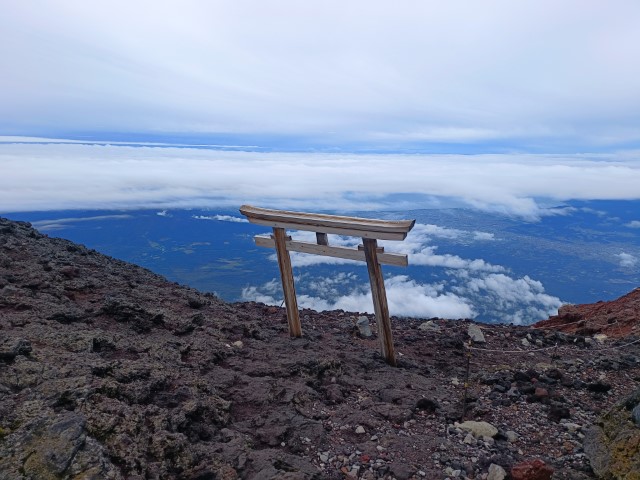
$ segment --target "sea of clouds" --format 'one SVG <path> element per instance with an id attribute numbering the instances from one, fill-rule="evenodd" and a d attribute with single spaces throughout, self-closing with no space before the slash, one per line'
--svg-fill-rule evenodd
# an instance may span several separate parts
<path id="1" fill-rule="evenodd" d="M 427 318 L 473 318 L 479 315 L 490 321 L 523 324 L 546 318 L 556 313 L 563 302 L 558 298 L 546 293 L 542 283 L 526 276 L 519 278 L 513 276 L 506 267 L 489 263 L 481 259 L 468 259 L 455 255 L 437 253 L 436 240 L 444 238 L 467 243 L 475 241 L 495 241 L 494 235 L 488 232 L 470 231 L 446 228 L 429 224 L 417 224 L 403 242 L 379 241 L 389 251 L 407 254 L 410 265 L 438 268 L 438 280 L 430 283 L 421 282 L 408 275 L 387 275 L 385 280 L 389 309 L 392 315 Z M 329 277 L 318 275 L 312 267 L 325 264 L 361 264 L 357 261 L 291 252 L 292 264 L 297 273 L 296 281 L 303 293 L 298 295 L 298 303 L 302 307 L 318 310 L 341 310 L 373 313 L 371 293 L 366 274 L 341 272 Z M 279 281 L 275 279 L 260 286 L 250 286 L 243 289 L 241 299 L 271 304 L 281 304 L 283 300 Z M 360 239 L 329 234 L 329 243 L 333 245 L 356 247 Z M 296 240 L 315 242 L 314 232 L 290 232 Z M 277 259 L 274 253 L 269 259 L 275 263 Z"/>
<path id="2" fill-rule="evenodd" d="M 550 200 L 556 202 L 573 199 L 636 199 L 640 197 L 640 155 L 634 152 L 563 155 L 533 154 L 434 155 L 422 154 L 274 153 L 251 151 L 222 151 L 202 148 L 51 143 L 13 143 L 0 138 L 0 212 L 104 208 L 114 208 L 236 206 L 246 203 L 275 207 L 314 210 L 400 210 L 446 206 L 455 203 L 532 220 L 551 212 L 543 206 Z"/>

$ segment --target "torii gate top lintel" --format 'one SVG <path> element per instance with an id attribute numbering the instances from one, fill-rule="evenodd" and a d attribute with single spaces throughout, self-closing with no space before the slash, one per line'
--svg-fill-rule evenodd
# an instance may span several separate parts
<path id="1" fill-rule="evenodd" d="M 415 220 L 406 220 L 392 221 L 333 215 L 286 211 L 261 208 L 248 205 L 243 205 L 240 209 L 241 213 L 247 217 L 251 223 L 279 228 L 312 231 L 358 237 L 391 240 L 404 240 L 415 224 Z"/>
<path id="2" fill-rule="evenodd" d="M 254 238 L 257 246 L 276 248 L 287 311 L 290 335 L 294 337 L 302 336 L 289 251 L 295 251 L 356 260 L 364 260 L 367 264 L 382 353 L 389 365 L 396 365 L 386 294 L 380 263 L 404 266 L 408 264 L 407 255 L 388 253 L 377 246 L 377 240 L 403 240 L 415 224 L 415 220 L 405 220 L 393 221 L 268 209 L 244 205 L 239 210 L 252 223 L 274 228 L 272 237 L 259 235 Z M 328 233 L 362 238 L 364 244 L 356 248 L 328 245 Z M 317 243 L 295 241 L 287 237 L 285 229 L 312 231 L 316 232 Z"/>

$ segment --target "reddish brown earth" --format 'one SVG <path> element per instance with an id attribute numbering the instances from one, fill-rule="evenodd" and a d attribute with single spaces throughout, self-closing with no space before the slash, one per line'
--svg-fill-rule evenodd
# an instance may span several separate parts
<path id="1" fill-rule="evenodd" d="M 363 337 L 356 326 L 357 313 L 301 311 L 303 338 L 289 338 L 284 310 L 255 303 L 227 304 L 214 296 L 169 282 L 154 273 L 64 240 L 45 237 L 26 224 L 0 219 L 0 480 L 53 479 L 339 479 L 479 479 L 524 471 L 531 466 L 555 479 L 595 479 L 585 449 L 591 423 L 640 385 L 640 346 L 635 337 L 597 341 L 589 336 L 535 328 L 478 324 L 486 341 L 471 343 L 468 331 L 473 322 L 392 318 L 399 367 L 389 367 L 380 356 L 374 320 L 369 316 L 373 336 Z M 463 421 L 487 422 L 483 433 Z"/>
<path id="2" fill-rule="evenodd" d="M 601 301 L 593 304 L 577 305 L 566 305 L 560 308 L 557 316 L 553 316 L 546 320 L 537 323 L 533 326 L 540 328 L 551 328 L 565 332 L 586 335 L 602 334 L 615 338 L 619 338 L 640 334 L 640 287 L 613 301 Z"/>

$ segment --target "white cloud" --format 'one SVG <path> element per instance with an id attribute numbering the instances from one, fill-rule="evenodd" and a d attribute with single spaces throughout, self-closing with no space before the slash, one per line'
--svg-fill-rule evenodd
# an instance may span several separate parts
<path id="1" fill-rule="evenodd" d="M 409 258 L 410 265 L 419 265 L 448 268 L 453 269 L 467 269 L 475 271 L 487 271 L 496 272 L 505 271 L 504 267 L 490 264 L 482 259 L 464 259 L 456 255 L 446 254 L 440 255 L 434 253 L 438 247 L 434 246 L 430 246 L 424 248 L 418 252 L 411 254 Z"/>
<path id="2" fill-rule="evenodd" d="M 624 252 L 615 255 L 618 257 L 620 266 L 630 268 L 635 267 L 638 262 L 639 259 L 635 256 L 631 254 Z"/>
<path id="3" fill-rule="evenodd" d="M 491 241 L 495 240 L 495 235 L 492 233 L 477 231 L 473 231 L 474 236 L 474 240 L 483 241 Z"/>
<path id="4" fill-rule="evenodd" d="M 392 315 L 422 318 L 438 317 L 445 318 L 481 318 L 490 322 L 524 324 L 530 324 L 555 314 L 563 302 L 558 298 L 547 294 L 542 284 L 528 277 L 514 278 L 505 274 L 462 269 L 446 271 L 450 279 L 444 278 L 436 283 L 422 284 L 405 275 L 396 275 L 385 278 L 389 308 Z M 348 311 L 373 313 L 373 308 L 369 284 L 352 273 L 341 273 L 332 277 L 317 277 L 308 272 L 295 278 L 298 292 L 299 306 L 319 310 L 342 309 Z M 281 284 L 271 281 L 265 286 L 244 288 L 242 295 L 243 300 L 255 300 L 270 304 L 282 304 Z"/>
<path id="5" fill-rule="evenodd" d="M 64 229 L 69 227 L 69 224 L 78 222 L 97 221 L 116 219 L 121 219 L 134 218 L 128 214 L 117 214 L 115 215 L 104 215 L 85 217 L 74 217 L 40 220 L 31 222 L 34 227 L 42 231 L 51 231 Z"/>
<path id="6" fill-rule="evenodd" d="M 632 220 L 624 225 L 630 228 L 640 228 L 640 221 L 636 220 Z"/>
<path id="7" fill-rule="evenodd" d="M 385 283 L 390 314 L 398 316 L 421 317 L 428 318 L 432 317 L 449 318 L 471 318 L 474 314 L 473 309 L 466 300 L 452 293 L 442 293 L 438 286 L 420 284 L 405 276 L 393 276 L 385 279 Z M 301 308 L 309 308 L 317 310 L 328 310 L 341 309 L 347 311 L 373 313 L 373 304 L 368 284 L 355 286 L 350 292 L 336 295 L 335 282 L 324 284 L 321 279 L 314 287 L 318 296 L 303 294 L 298 294 L 298 303 Z M 272 294 L 264 294 L 262 288 L 248 287 L 242 291 L 242 300 L 252 300 L 274 305 L 282 302 L 281 296 L 276 297 Z"/>
<path id="8" fill-rule="evenodd" d="M 466 274 L 460 277 L 463 281 L 462 285 L 455 286 L 451 289 L 458 294 L 466 297 L 486 316 L 492 317 L 492 321 L 520 324 L 529 324 L 555 314 L 562 303 L 559 298 L 546 294 L 542 283 L 525 276 L 523 278 L 515 279 L 503 273 L 492 273 L 484 275 L 470 277 Z"/>
<path id="9" fill-rule="evenodd" d="M 93 208 L 159 208 L 240 206 L 243 202 L 275 207 L 317 210 L 319 205 L 344 210 L 414 209 L 431 205 L 434 198 L 449 199 L 478 208 L 536 219 L 544 210 L 535 199 L 544 198 L 559 201 L 571 199 L 640 199 L 640 154 L 584 155 L 567 156 L 510 154 L 481 155 L 374 155 L 301 153 L 270 153 L 215 151 L 203 149 L 81 145 L 1 144 L 0 149 L 0 212 Z M 454 230 L 425 226 L 419 233 L 452 238 L 460 233 Z M 402 195 L 411 195 L 411 201 L 402 201 Z"/>
<path id="10" fill-rule="evenodd" d="M 210 216 L 199 215 L 193 216 L 194 219 L 205 220 L 209 220 L 222 221 L 236 223 L 248 223 L 248 220 L 245 218 L 232 216 L 228 215 L 223 215 L 218 214 Z"/>
<path id="11" fill-rule="evenodd" d="M 250 286 L 242 289 L 241 296 L 242 301 L 253 301 L 263 303 L 269 305 L 277 305 L 283 302 L 281 301 L 283 300 L 277 301 L 274 296 L 264 292 L 256 286 Z"/>

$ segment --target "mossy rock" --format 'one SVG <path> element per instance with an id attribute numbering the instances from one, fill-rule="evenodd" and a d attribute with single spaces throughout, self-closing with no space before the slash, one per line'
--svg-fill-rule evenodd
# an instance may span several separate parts
<path id="1" fill-rule="evenodd" d="M 634 423 L 631 412 L 640 400 L 640 389 L 616 404 L 611 410 L 600 417 L 597 424 L 585 431 L 584 450 L 590 460 L 592 468 L 598 477 L 605 480 L 640 480 L 640 427 Z"/>

